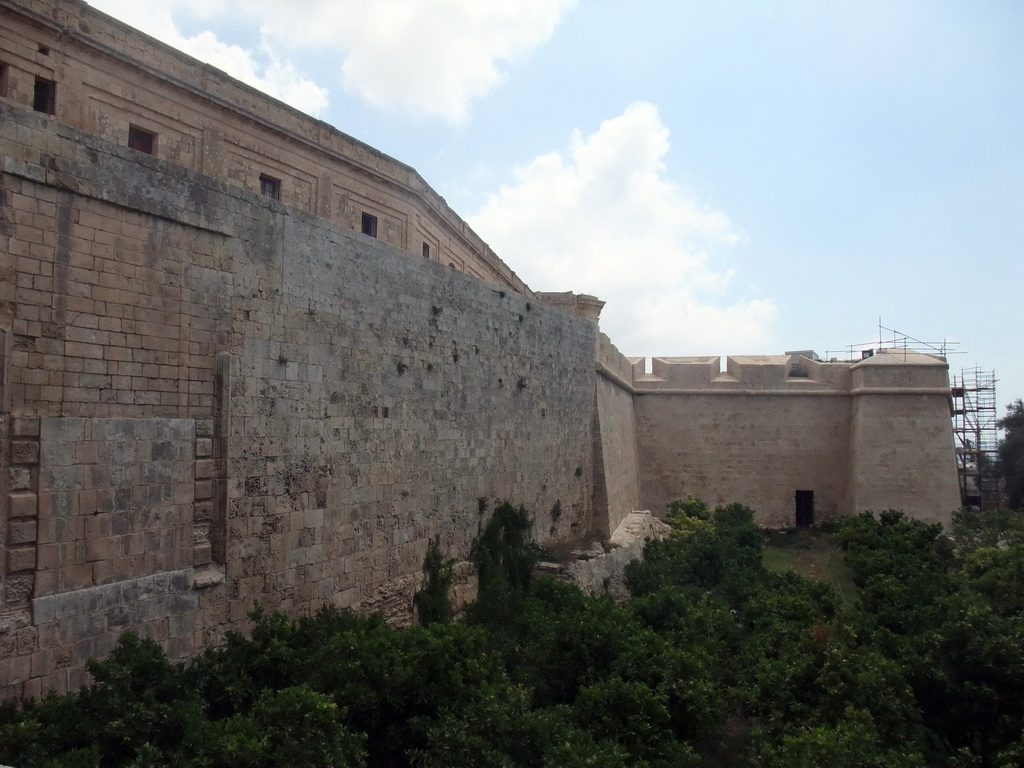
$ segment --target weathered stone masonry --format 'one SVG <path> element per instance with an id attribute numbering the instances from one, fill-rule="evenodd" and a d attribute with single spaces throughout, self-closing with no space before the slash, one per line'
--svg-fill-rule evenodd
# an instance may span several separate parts
<path id="1" fill-rule="evenodd" d="M 122 146 L 133 145 L 133 136 L 146 136 L 148 153 L 247 190 L 261 192 L 292 206 L 359 232 L 368 216 L 376 237 L 406 251 L 523 293 L 525 285 L 412 168 L 319 121 L 313 119 L 97 11 L 79 0 L 2 0 L 3 25 L 0 37 L 0 98 L 51 112 L 57 121 Z"/>
<path id="2" fill-rule="evenodd" d="M 959 503 L 950 418 L 947 362 L 929 355 L 890 350 L 853 364 L 815 361 L 800 354 L 730 357 L 723 373 L 718 357 L 654 358 L 650 374 L 638 360 L 630 380 L 634 388 L 642 505 L 661 510 L 668 501 L 693 495 L 713 505 L 739 501 L 757 510 L 760 524 L 776 527 L 792 526 L 796 521 L 797 496 L 803 494 L 814 522 L 870 510 L 898 508 L 915 517 L 933 522 L 946 522 Z"/>
<path id="3" fill-rule="evenodd" d="M 109 652 L 122 629 L 155 637 L 175 660 L 220 642 L 226 629 L 244 630 L 253 602 L 299 614 L 327 604 L 383 612 L 395 622 L 408 622 L 424 554 L 431 540 L 452 556 L 465 556 L 492 500 L 510 498 L 532 510 L 537 540 L 577 543 L 639 526 L 631 512 L 692 493 L 713 503 L 739 501 L 754 507 L 764 525 L 793 525 L 794 493 L 801 494 L 816 518 L 899 505 L 916 516 L 940 520 L 957 504 L 945 361 L 885 354 L 853 366 L 793 357 L 730 358 L 724 374 L 717 358 L 656 358 L 648 375 L 641 360 L 622 356 L 596 326 L 602 303 L 593 297 L 531 292 L 411 168 L 73 0 L 0 0 L 0 500 L 0 695 L 12 697 L 73 688 L 86 681 L 85 660 Z"/>
<path id="4" fill-rule="evenodd" d="M 269 608 L 306 612 L 326 603 L 404 613 L 430 539 L 454 553 L 465 553 L 481 519 L 477 499 L 515 498 L 536 511 L 539 539 L 580 537 L 589 532 L 595 327 L 526 296 L 474 279 L 264 198 L 96 139 L 38 115 L 3 105 L 3 122 L 5 249 L 18 268 L 5 271 L 2 288 L 13 339 L 4 374 L 11 396 L 11 438 L 4 599 L 13 647 L 0 665 L 8 691 L 29 694 L 81 684 L 85 658 L 107 651 L 120 631 L 129 626 L 152 634 L 178 659 L 242 623 L 256 599 Z"/>

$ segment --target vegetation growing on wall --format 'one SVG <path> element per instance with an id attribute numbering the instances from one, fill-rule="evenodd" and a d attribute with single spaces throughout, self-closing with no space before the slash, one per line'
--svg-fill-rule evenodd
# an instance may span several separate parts
<path id="1" fill-rule="evenodd" d="M 453 579 L 453 568 L 455 561 L 444 556 L 436 541 L 430 541 L 424 561 L 424 583 L 413 599 L 420 625 L 449 622 L 453 616 L 449 600 L 449 592 Z"/>
<path id="2" fill-rule="evenodd" d="M 90 664 L 95 683 L 77 693 L 0 711 L 0 761 L 17 766 L 419 766 L 602 766 L 769 766 L 1004 768 L 1024 762 L 1024 525 L 1011 513 L 960 512 L 949 534 L 891 511 L 843 520 L 834 535 L 858 586 L 858 604 L 844 608 L 829 585 L 786 572 L 767 572 L 761 565 L 762 537 L 748 508 L 733 504 L 712 510 L 692 499 L 672 509 L 673 536 L 647 546 L 647 558 L 627 571 L 633 599 L 623 604 L 585 596 L 570 585 L 529 577 L 533 551 L 525 509 L 503 505 L 493 512 L 473 551 L 482 578 L 480 602 L 461 624 L 435 619 L 400 633 L 375 616 L 361 617 L 332 610 L 299 619 L 257 613 L 251 636 L 230 635 L 224 648 L 206 652 L 187 667 L 170 664 L 156 644 L 127 634 L 110 659 Z M 435 547 L 426 562 L 428 588 L 420 605 L 437 607 L 449 564 Z"/>

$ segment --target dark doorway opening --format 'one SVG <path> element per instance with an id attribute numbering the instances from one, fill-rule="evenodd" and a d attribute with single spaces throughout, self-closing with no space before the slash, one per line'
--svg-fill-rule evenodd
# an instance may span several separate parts
<path id="1" fill-rule="evenodd" d="M 811 527 L 814 523 L 814 494 L 813 490 L 797 490 L 795 496 L 795 512 L 796 526 L 802 528 Z"/>

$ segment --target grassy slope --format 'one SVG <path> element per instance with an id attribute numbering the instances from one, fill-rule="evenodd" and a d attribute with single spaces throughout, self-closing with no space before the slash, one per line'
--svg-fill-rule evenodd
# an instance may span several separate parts
<path id="1" fill-rule="evenodd" d="M 765 568 L 771 571 L 793 570 L 804 576 L 829 583 L 837 590 L 844 605 L 851 606 L 856 602 L 857 592 L 848 569 L 843 560 L 843 552 L 836 546 L 832 534 L 818 529 L 791 529 L 768 532 L 763 552 L 763 561 Z"/>

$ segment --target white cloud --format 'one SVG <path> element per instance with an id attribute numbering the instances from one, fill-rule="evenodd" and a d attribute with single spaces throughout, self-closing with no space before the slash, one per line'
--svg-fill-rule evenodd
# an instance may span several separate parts
<path id="1" fill-rule="evenodd" d="M 320 25 L 322 44 L 341 44 L 348 50 L 341 69 L 346 88 L 378 107 L 399 109 L 456 122 L 467 120 L 470 104 L 505 79 L 500 63 L 510 61 L 549 39 L 562 14 L 575 4 L 575 0 L 412 0 L 321 0 L 319 16 L 328 22 Z M 275 32 L 296 44 L 309 39 L 306 26 L 277 26 Z"/>
<path id="2" fill-rule="evenodd" d="M 587 136 L 573 135 L 569 152 L 542 155 L 516 171 L 516 184 L 502 187 L 468 223 L 536 290 L 570 290 L 594 294 L 608 303 L 602 315 L 602 327 L 626 354 L 688 354 L 735 351 L 739 346 L 754 347 L 766 340 L 777 313 L 773 301 L 761 298 L 735 299 L 730 293 L 734 271 L 717 265 L 719 256 L 744 239 L 722 212 L 703 205 L 667 177 L 663 159 L 669 148 L 669 133 L 652 104 L 637 102 Z"/>
<path id="3" fill-rule="evenodd" d="M 284 100 L 301 100 L 307 112 L 317 107 L 326 93 L 288 67 L 283 51 L 312 50 L 338 56 L 337 65 L 346 89 L 376 106 L 458 122 L 467 120 L 471 103 L 492 89 L 507 76 L 501 67 L 549 39 L 561 17 L 576 4 L 576 0 L 308 0 L 290 4 L 272 0 L 166 0 L 162 5 L 136 0 L 92 0 L 96 6 L 195 56 L 201 51 L 217 67 Z M 221 43 L 181 37 L 172 20 L 176 9 L 207 20 L 246 17 L 260 26 L 263 40 L 260 55 Z M 264 57 L 270 62 L 260 67 L 256 62 Z"/>
<path id="4" fill-rule="evenodd" d="M 174 2 L 151 5 L 130 0 L 90 0 L 95 7 L 200 60 L 210 64 L 249 85 L 311 115 L 318 116 L 327 105 L 328 91 L 299 73 L 291 63 L 281 57 L 265 40 L 256 51 L 220 41 L 212 31 L 205 31 L 191 37 L 181 35 L 173 16 Z M 204 10 L 208 13 L 218 9 L 222 12 L 228 9 L 212 1 Z M 189 6 L 189 0 L 177 3 L 178 7 Z"/>

